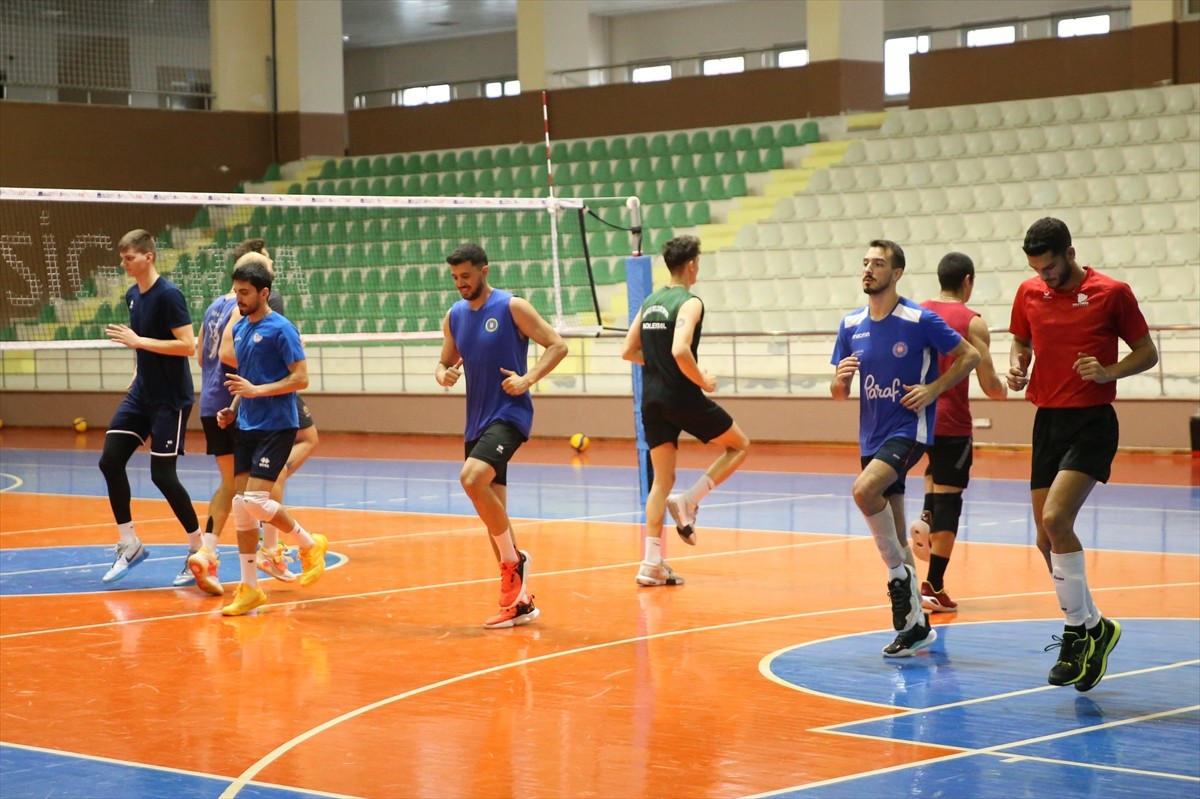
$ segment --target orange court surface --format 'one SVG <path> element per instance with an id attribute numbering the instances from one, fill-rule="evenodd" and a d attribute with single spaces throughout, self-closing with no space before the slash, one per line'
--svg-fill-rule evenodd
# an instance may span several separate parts
<path id="1" fill-rule="evenodd" d="M 703 500 L 696 548 L 664 533 L 666 559 L 687 581 L 667 588 L 635 585 L 642 543 L 634 443 L 597 441 L 580 457 L 563 441 L 531 440 L 509 466 L 508 502 L 519 547 L 531 553 L 529 588 L 542 615 L 530 626 L 488 631 L 480 623 L 495 611 L 499 574 L 482 526 L 458 482 L 461 440 L 323 433 L 316 455 L 288 482 L 288 505 L 304 526 L 329 537 L 326 574 L 309 588 L 260 576 L 270 604 L 245 617 L 221 617 L 221 599 L 171 583 L 187 555 L 184 533 L 151 482 L 145 449 L 130 462 L 134 520 L 151 556 L 120 582 L 102 585 L 116 535 L 97 461 L 104 434 L 4 428 L 0 437 L 0 798 L 28 797 L 898 797 L 1183 797 L 1200 795 L 1200 462 L 1184 454 L 1122 453 L 1109 484 L 1097 487 L 1077 520 L 1099 609 L 1125 626 L 1103 682 L 1087 693 L 1045 683 L 1055 655 L 1042 650 L 1062 628 L 1062 615 L 1033 532 L 1028 493 L 1028 451 L 978 450 L 947 582 L 960 611 L 933 615 L 939 641 L 911 658 L 885 659 L 879 650 L 894 637 L 884 567 L 849 492 L 859 459 L 854 448 L 756 444 L 743 469 Z M 178 469 L 202 520 L 218 474 L 194 430 Z M 690 486 L 716 452 L 692 443 L 681 448 L 679 483 Z M 232 522 L 221 537 L 226 602 L 239 578 Z M 921 512 L 920 465 L 908 476 L 908 517 Z"/>

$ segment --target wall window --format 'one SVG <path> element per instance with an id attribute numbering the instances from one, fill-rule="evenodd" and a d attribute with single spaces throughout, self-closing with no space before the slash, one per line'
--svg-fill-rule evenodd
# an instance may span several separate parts
<path id="1" fill-rule="evenodd" d="M 975 47 L 1010 44 L 1016 41 L 1016 28 L 1012 25 L 967 30 L 966 42 L 968 47 Z"/>
<path id="2" fill-rule="evenodd" d="M 885 94 L 893 96 L 907 95 L 910 89 L 909 56 L 915 53 L 924 53 L 929 51 L 930 36 L 925 35 L 892 38 L 884 41 Z"/>
<path id="3" fill-rule="evenodd" d="M 1111 20 L 1108 14 L 1058 20 L 1056 27 L 1056 35 L 1061 38 L 1109 33 L 1111 28 Z"/>
<path id="4" fill-rule="evenodd" d="M 428 86 L 407 88 L 402 91 L 402 106 L 416 106 L 426 104 L 449 102 L 451 95 L 449 83 Z"/>
<path id="5" fill-rule="evenodd" d="M 720 58 L 706 59 L 702 62 L 702 74 L 707 76 L 714 75 L 740 73 L 744 71 L 745 67 L 745 58 L 742 56 L 733 56 Z"/>
<path id="6" fill-rule="evenodd" d="M 807 49 L 794 49 L 781 51 L 777 55 L 777 66 L 781 68 L 798 67 L 807 65 L 809 62 L 809 54 Z"/>
<path id="7" fill-rule="evenodd" d="M 515 80 L 497 81 L 493 81 L 485 83 L 485 97 L 490 98 L 498 98 L 502 96 L 514 96 L 520 94 L 520 80 Z"/>
<path id="8" fill-rule="evenodd" d="M 670 80 L 672 76 L 672 66 L 668 64 L 657 65 L 638 67 L 633 68 L 631 72 L 631 81 L 635 83 L 640 83 Z"/>

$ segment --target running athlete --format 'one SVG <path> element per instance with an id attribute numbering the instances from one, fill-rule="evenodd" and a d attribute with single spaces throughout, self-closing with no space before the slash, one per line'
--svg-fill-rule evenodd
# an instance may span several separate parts
<path id="1" fill-rule="evenodd" d="M 915 556 L 929 562 L 927 578 L 920 586 L 923 607 L 932 612 L 955 612 L 958 606 L 945 589 L 944 576 L 953 550 L 962 508 L 962 495 L 968 484 L 973 458 L 973 422 L 969 401 L 969 380 L 963 380 L 938 397 L 934 443 L 929 449 L 925 477 L 924 509 L 909 531 Z M 924 301 L 921 305 L 937 314 L 958 334 L 969 341 L 981 356 L 975 372 L 980 386 L 988 398 L 1002 401 L 1007 395 L 1006 385 L 997 375 L 990 352 L 990 333 L 981 315 L 967 306 L 975 284 L 975 271 L 973 261 L 964 253 L 950 252 L 937 265 L 941 292 L 938 297 Z M 938 373 L 946 373 L 953 360 L 946 356 L 938 356 Z"/>
<path id="2" fill-rule="evenodd" d="M 1032 435 L 1031 504 L 1037 532 L 1037 546 L 1044 555 L 1065 620 L 1065 630 L 1047 649 L 1059 648 L 1058 660 L 1047 675 L 1050 685 L 1074 685 L 1078 691 L 1088 691 L 1105 676 L 1109 655 L 1121 637 L 1122 625 L 1101 615 L 1088 588 L 1083 547 L 1073 528 L 1078 514 L 1097 481 L 1107 482 L 1119 441 L 1118 421 L 1112 403 L 1116 396 L 1115 381 L 1151 369 L 1159 356 L 1131 287 L 1078 263 L 1069 228 L 1059 218 L 1042 218 L 1029 227 L 1022 246 L 1029 265 L 1037 274 L 1022 283 L 1014 300 L 1009 330 L 1013 334 L 1007 387 L 1016 392 L 1028 387 L 1027 398 L 1037 407 Z M 1132 349 L 1118 361 L 1118 337 Z"/>
<path id="3" fill-rule="evenodd" d="M 717 378 L 701 369 L 697 361 L 704 311 L 703 301 L 689 291 L 697 281 L 700 258 L 700 240 L 694 236 L 680 236 L 665 243 L 662 253 L 671 275 L 668 285 L 651 294 L 642 305 L 625 336 L 622 358 L 643 365 L 642 421 L 653 470 L 653 480 L 646 500 L 643 559 L 635 580 L 641 586 L 681 585 L 685 580 L 664 561 L 661 537 L 665 511 L 669 509 L 681 539 L 690 546 L 696 543 L 694 524 L 700 500 L 742 466 L 751 443 L 726 411 L 705 395 L 716 390 Z M 689 490 L 673 495 L 678 439 L 683 430 L 705 443 L 713 442 L 725 449 Z"/>
<path id="4" fill-rule="evenodd" d="M 140 229 L 125 234 L 117 245 L 126 274 L 137 282 L 127 290 L 124 301 L 129 313 L 129 325 L 110 323 L 105 330 L 108 339 L 135 350 L 135 374 L 122 402 L 112 418 L 99 462 L 119 535 L 114 562 L 102 578 L 104 584 L 120 580 L 149 553 L 135 533 L 131 509 L 131 490 L 126 467 L 132 455 L 149 438 L 151 442 L 151 479 L 165 497 L 187 535 L 190 551 L 201 547 L 199 523 L 189 495 L 177 477 L 177 457 L 183 455 L 187 423 L 194 401 L 193 383 L 188 361 L 195 350 L 195 338 L 186 301 L 180 289 L 156 271 L 156 243 L 150 233 Z M 172 583 L 176 586 L 187 585 L 193 578 L 185 566 Z"/>
<path id="5" fill-rule="evenodd" d="M 933 441 L 937 397 L 961 380 L 978 364 L 979 352 L 934 313 L 899 295 L 897 284 L 904 274 L 905 258 L 901 246 L 889 240 L 873 240 L 864 256 L 861 278 L 868 305 L 842 318 L 831 362 L 837 367 L 830 391 L 836 401 L 849 398 L 854 374 L 861 371 L 859 404 L 861 472 L 853 484 L 853 498 L 868 525 L 886 568 L 896 639 L 882 650 L 885 657 L 906 657 L 932 644 L 938 638 L 921 606 L 921 597 L 911 549 L 907 546 L 903 504 L 906 474 Z M 939 376 L 935 352 L 955 359 L 949 370 Z"/>
<path id="6" fill-rule="evenodd" d="M 518 549 L 507 512 L 507 465 L 519 447 L 530 437 L 534 409 L 528 389 L 553 370 L 568 352 L 565 342 L 528 301 L 488 285 L 489 264 L 485 250 L 476 243 L 463 243 L 447 259 L 455 286 L 462 298 L 453 304 L 442 321 L 444 341 L 434 377 L 442 387 L 452 387 L 465 372 L 467 415 L 465 429 L 465 460 L 459 480 L 486 527 L 502 575 L 498 612 L 483 622 L 485 628 L 505 628 L 529 624 L 540 615 L 528 590 L 529 553 Z M 528 367 L 528 340 L 536 341 L 544 350 L 536 363 Z"/>

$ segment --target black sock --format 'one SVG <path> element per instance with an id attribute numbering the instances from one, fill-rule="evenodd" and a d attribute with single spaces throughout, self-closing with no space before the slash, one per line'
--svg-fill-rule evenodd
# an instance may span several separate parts
<path id="1" fill-rule="evenodd" d="M 949 563 L 949 558 L 944 557 L 933 554 L 930 554 L 927 580 L 931 585 L 935 591 L 941 591 L 943 587 L 944 574 Z"/>

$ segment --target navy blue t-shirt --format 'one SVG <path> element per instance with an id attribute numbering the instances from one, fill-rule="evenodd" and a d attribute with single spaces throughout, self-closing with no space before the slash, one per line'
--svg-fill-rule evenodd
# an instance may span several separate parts
<path id="1" fill-rule="evenodd" d="M 165 277 L 159 276 L 153 285 L 143 294 L 136 283 L 127 290 L 125 300 L 130 319 L 129 326 L 138 336 L 167 341 L 175 340 L 173 329 L 192 325 L 186 301 L 180 289 Z M 193 381 L 188 357 L 155 353 L 138 348 L 135 352 L 137 374 L 129 393 L 145 403 L 152 405 L 164 405 L 176 410 L 192 405 L 194 401 Z"/>

